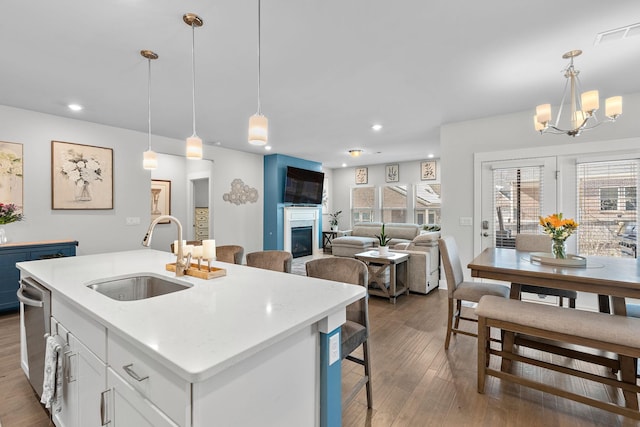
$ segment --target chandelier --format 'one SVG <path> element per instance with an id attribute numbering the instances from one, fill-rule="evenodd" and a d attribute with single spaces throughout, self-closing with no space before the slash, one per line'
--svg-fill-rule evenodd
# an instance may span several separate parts
<path id="1" fill-rule="evenodd" d="M 552 123 L 551 104 L 544 104 L 536 106 L 536 114 L 534 118 L 534 128 L 541 133 L 567 134 L 574 137 L 579 135 L 584 130 L 590 130 L 605 122 L 597 119 L 596 112 L 599 107 L 599 95 L 597 90 L 583 92 L 578 96 L 580 82 L 578 76 L 580 71 L 575 69 L 573 58 L 582 54 L 582 50 L 573 50 L 566 53 L 561 57 L 570 60 L 569 65 L 563 70 L 566 81 L 563 95 L 555 121 Z M 614 122 L 622 113 L 622 96 L 616 96 L 605 99 L 605 117 L 607 122 Z M 569 88 L 570 113 L 568 127 L 563 129 L 560 119 Z"/>

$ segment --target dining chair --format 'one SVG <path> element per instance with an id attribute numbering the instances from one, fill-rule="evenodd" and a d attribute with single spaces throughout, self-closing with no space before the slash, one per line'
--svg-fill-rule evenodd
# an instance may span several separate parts
<path id="1" fill-rule="evenodd" d="M 248 266 L 270 270 L 289 273 L 291 272 L 292 259 L 292 255 L 289 251 L 269 250 L 264 251 L 259 251 L 246 254 L 246 261 Z"/>
<path id="2" fill-rule="evenodd" d="M 364 367 L 364 376 L 352 389 L 344 401 L 345 407 L 349 404 L 363 386 L 366 386 L 367 406 L 372 409 L 372 396 L 370 366 L 370 350 L 368 342 L 369 332 L 368 303 L 368 295 L 346 307 L 346 321 L 341 327 L 341 359 L 346 359 Z M 366 288 L 368 283 L 368 268 L 363 262 L 353 258 L 341 257 L 334 257 L 330 258 L 321 258 L 308 261 L 305 265 L 307 276 L 363 286 Z M 359 358 L 351 354 L 362 345 L 363 357 Z"/>
<path id="3" fill-rule="evenodd" d="M 218 261 L 236 264 L 242 264 L 242 260 L 244 255 L 244 247 L 237 245 L 224 245 L 216 247 L 216 260 Z"/>
<path id="4" fill-rule="evenodd" d="M 537 252 L 550 252 L 551 240 L 547 235 L 541 234 L 517 234 L 515 238 L 515 248 L 520 251 Z M 531 293 L 541 295 L 557 296 L 558 300 L 559 306 L 563 307 L 563 299 L 568 298 L 570 308 L 575 308 L 576 305 L 577 291 L 550 288 L 539 286 L 525 284 L 521 284 L 521 292 Z"/>
<path id="5" fill-rule="evenodd" d="M 500 284 L 465 281 L 462 267 L 457 246 L 454 238 L 450 236 L 446 236 L 439 239 L 438 243 L 446 278 L 448 297 L 448 309 L 447 332 L 445 343 L 445 351 L 449 346 L 451 335 L 458 333 L 475 337 L 478 334 L 459 329 L 459 321 L 463 320 L 477 323 L 477 319 L 463 316 L 462 313 L 462 301 L 478 303 L 481 297 L 485 295 L 493 295 L 508 298 L 510 291 L 509 287 Z"/>

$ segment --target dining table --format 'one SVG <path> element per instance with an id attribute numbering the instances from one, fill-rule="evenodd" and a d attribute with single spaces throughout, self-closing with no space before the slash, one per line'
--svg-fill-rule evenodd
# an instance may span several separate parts
<path id="1" fill-rule="evenodd" d="M 598 294 L 599 311 L 617 315 L 626 316 L 626 298 L 640 299 L 640 263 L 638 259 L 625 257 L 583 256 L 584 265 L 561 265 L 536 261 L 539 257 L 532 257 L 532 253 L 508 248 L 486 248 L 468 264 L 472 277 L 476 278 L 497 280 L 511 283 L 510 298 L 520 299 L 521 285 L 526 284 L 558 289 L 570 290 Z M 622 380 L 635 382 L 636 370 L 636 361 L 630 357 L 619 355 L 615 365 L 601 363 L 605 366 L 615 369 L 619 369 Z M 624 392 L 627 406 L 638 409 L 637 397 L 633 393 Z M 503 347 L 511 350 L 515 341 L 513 334 L 504 334 Z M 599 359 L 590 356 L 580 357 L 581 353 L 561 350 L 562 354 L 574 356 L 583 360 L 594 361 Z M 509 361 L 503 360 L 502 371 L 510 368 Z M 553 346 L 542 346 L 538 349 L 551 350 Z"/>

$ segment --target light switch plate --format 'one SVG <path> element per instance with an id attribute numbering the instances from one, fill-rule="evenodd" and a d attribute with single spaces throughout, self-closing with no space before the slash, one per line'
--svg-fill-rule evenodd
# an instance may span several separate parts
<path id="1" fill-rule="evenodd" d="M 459 217 L 459 225 L 462 226 L 472 226 L 472 221 L 473 221 L 472 217 Z"/>
<path id="2" fill-rule="evenodd" d="M 339 360 L 340 356 L 339 352 L 340 348 L 339 349 L 340 339 L 340 333 L 337 333 L 329 338 L 329 365 L 331 365 Z"/>
<path id="3" fill-rule="evenodd" d="M 138 225 L 142 222 L 141 221 L 140 217 L 127 217 L 126 220 L 126 225 L 130 226 L 134 225 Z"/>

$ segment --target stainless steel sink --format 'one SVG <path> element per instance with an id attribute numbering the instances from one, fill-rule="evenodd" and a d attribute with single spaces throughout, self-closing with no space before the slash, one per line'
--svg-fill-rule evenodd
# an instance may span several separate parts
<path id="1" fill-rule="evenodd" d="M 133 275 L 101 280 L 88 284 L 87 287 L 94 290 L 115 300 L 126 301 L 141 300 L 187 289 L 192 286 L 190 283 L 155 275 L 146 274 L 144 275 Z"/>

